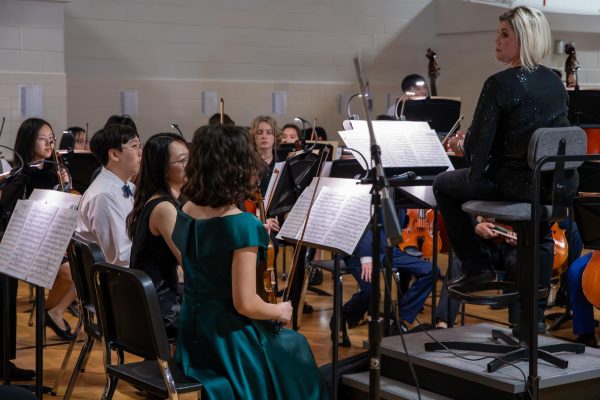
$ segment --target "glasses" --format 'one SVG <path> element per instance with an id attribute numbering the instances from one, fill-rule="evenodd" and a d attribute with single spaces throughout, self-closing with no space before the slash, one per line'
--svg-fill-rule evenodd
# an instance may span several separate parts
<path id="1" fill-rule="evenodd" d="M 55 142 L 55 138 L 52 136 L 48 137 L 40 136 L 36 139 L 41 143 L 41 142 L 45 142 L 45 144 L 52 144 Z"/>
<path id="2" fill-rule="evenodd" d="M 174 164 L 181 163 L 182 167 L 186 167 L 186 166 L 188 162 L 188 158 L 186 155 L 185 157 L 179 160 L 173 161 L 168 162 L 169 165 Z"/>
<path id="3" fill-rule="evenodd" d="M 143 143 L 139 142 L 138 143 L 134 143 L 129 146 L 123 145 L 120 147 L 123 149 L 127 149 L 132 150 L 137 152 L 141 152 L 142 151 Z"/>

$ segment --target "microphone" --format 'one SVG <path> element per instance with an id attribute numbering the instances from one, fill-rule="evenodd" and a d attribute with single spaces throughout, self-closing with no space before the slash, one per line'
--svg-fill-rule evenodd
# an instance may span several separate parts
<path id="1" fill-rule="evenodd" d="M 305 119 L 301 117 L 294 117 L 294 120 L 302 123 L 302 127 L 303 135 L 302 140 L 303 142 L 306 141 L 306 131 L 305 126 L 307 125 L 311 126 L 310 127 L 312 131 L 312 125 Z"/>
<path id="2" fill-rule="evenodd" d="M 407 91 L 397 100 L 395 110 L 395 114 L 396 120 L 405 121 L 406 121 L 406 117 L 404 115 L 404 110 L 405 104 L 407 97 L 411 97 L 415 95 L 415 93 L 410 91 Z M 400 112 L 398 115 L 398 107 L 401 102 L 401 105 Z"/>
<path id="3" fill-rule="evenodd" d="M 351 112 L 351 103 L 353 99 L 357 97 L 362 98 L 362 94 L 358 93 L 354 94 L 349 98 L 347 105 L 347 114 L 349 119 L 352 120 L 360 120 L 359 115 Z M 368 94 L 365 96 L 368 97 Z"/>
<path id="4" fill-rule="evenodd" d="M 171 126 L 172 128 L 176 129 L 182 138 L 184 137 L 184 136 L 177 123 L 172 123 Z"/>

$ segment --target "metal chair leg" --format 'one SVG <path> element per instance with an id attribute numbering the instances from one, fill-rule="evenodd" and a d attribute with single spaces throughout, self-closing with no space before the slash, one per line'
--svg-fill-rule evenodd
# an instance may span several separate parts
<path id="1" fill-rule="evenodd" d="M 104 400 L 112 400 L 118 381 L 118 378 L 111 376 L 107 376 L 107 382 L 103 393 L 101 399 Z"/>
<path id="2" fill-rule="evenodd" d="M 65 354 L 63 361 L 56 378 L 50 395 L 56 396 L 58 392 L 59 387 L 65 371 L 70 359 L 72 352 L 82 330 L 83 323 L 81 318 L 80 318 L 74 332 L 74 336 L 69 345 Z"/>
<path id="3" fill-rule="evenodd" d="M 83 367 L 84 363 L 87 359 L 92 350 L 95 340 L 92 336 L 88 336 L 82 348 L 74 368 L 65 393 L 63 400 L 69 400 L 71 396 L 78 378 L 79 374 L 83 371 Z"/>

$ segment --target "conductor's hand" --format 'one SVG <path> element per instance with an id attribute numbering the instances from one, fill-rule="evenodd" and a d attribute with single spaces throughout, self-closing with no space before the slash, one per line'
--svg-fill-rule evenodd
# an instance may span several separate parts
<path id="1" fill-rule="evenodd" d="M 278 314 L 277 320 L 281 322 L 286 323 L 290 321 L 292 314 L 293 309 L 292 305 L 290 301 L 285 301 L 287 302 L 282 302 L 275 305 L 279 308 L 278 309 L 279 313 Z"/>
<path id="2" fill-rule="evenodd" d="M 371 282 L 372 266 L 372 262 L 366 262 L 368 263 L 363 263 L 361 266 L 361 277 L 364 281 L 368 283 Z"/>

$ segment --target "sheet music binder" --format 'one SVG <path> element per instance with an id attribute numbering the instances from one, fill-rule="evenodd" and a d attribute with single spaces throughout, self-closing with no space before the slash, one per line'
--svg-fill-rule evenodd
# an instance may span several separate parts
<path id="1" fill-rule="evenodd" d="M 407 121 L 424 121 L 428 123 L 430 127 L 438 133 L 448 133 L 460 116 L 461 102 L 460 100 L 445 98 L 428 97 L 421 100 L 414 100 L 408 99 L 405 101 L 403 114 Z M 399 109 L 402 107 L 402 101 L 398 105 Z M 396 110 L 400 116 L 400 109 Z"/>
<path id="2" fill-rule="evenodd" d="M 92 179 L 93 172 L 100 166 L 100 162 L 95 158 L 91 152 L 87 151 L 72 151 L 60 151 L 62 162 L 68 170 L 71 177 L 73 188 L 78 192 L 83 194 L 90 184 Z"/>

